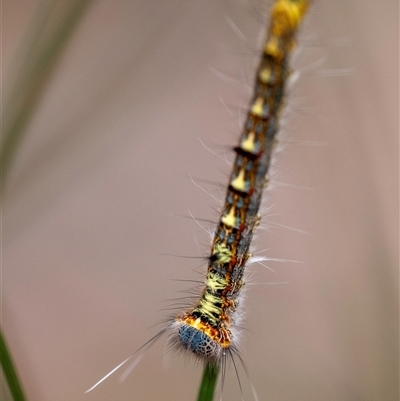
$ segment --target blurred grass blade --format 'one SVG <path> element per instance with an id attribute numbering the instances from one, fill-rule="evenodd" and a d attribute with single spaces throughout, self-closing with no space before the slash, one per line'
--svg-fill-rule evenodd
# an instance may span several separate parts
<path id="1" fill-rule="evenodd" d="M 92 0 L 72 0 L 60 2 L 51 2 L 43 0 L 34 17 L 31 25 L 27 30 L 24 43 L 18 58 L 8 73 L 6 84 L 10 85 L 3 112 L 1 162 L 1 177 L 3 184 L 8 173 L 13 159 L 23 136 L 24 130 L 34 112 L 58 59 L 82 15 Z M 16 73 L 10 78 L 11 71 Z"/>
<path id="2" fill-rule="evenodd" d="M 6 345 L 2 332 L 0 330 L 0 360 L 4 376 L 8 385 L 9 389 L 14 401 L 25 401 L 26 399 L 23 393 L 22 387 L 19 381 Z"/>
<path id="3" fill-rule="evenodd" d="M 1 180 L 2 186 L 23 136 L 24 130 L 37 105 L 60 55 L 84 11 L 92 0 L 77 0 L 62 2 L 51 2 L 44 0 L 36 13 L 31 25 L 27 31 L 22 51 L 12 69 L 15 74 L 10 79 L 9 75 L 7 81 L 10 86 L 2 115 L 1 156 Z M 2 372 L 14 401 L 22 401 L 26 400 L 1 331 L 0 332 L 0 360 L 2 368 Z"/>
<path id="4" fill-rule="evenodd" d="M 207 363 L 204 368 L 202 379 L 198 395 L 197 401 L 212 401 L 213 399 L 215 388 L 217 382 L 219 370 L 219 366 L 215 364 L 211 363 Z"/>

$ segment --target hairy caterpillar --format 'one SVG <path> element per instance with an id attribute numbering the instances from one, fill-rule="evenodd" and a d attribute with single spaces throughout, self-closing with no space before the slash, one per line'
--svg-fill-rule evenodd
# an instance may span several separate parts
<path id="1" fill-rule="evenodd" d="M 308 1 L 279 0 L 274 4 L 271 14 L 271 24 L 265 43 L 260 63 L 257 69 L 254 91 L 244 128 L 238 146 L 234 148 L 236 156 L 229 182 L 224 205 L 214 236 L 206 278 L 206 286 L 201 297 L 196 306 L 182 315 L 175 318 L 175 322 L 171 324 L 171 328 L 176 334 L 171 336 L 173 342 L 178 346 L 190 351 L 199 358 L 218 362 L 227 352 L 235 352 L 236 339 L 234 329 L 235 322 L 234 313 L 238 306 L 238 299 L 241 289 L 244 284 L 243 277 L 246 262 L 251 255 L 249 250 L 254 230 L 260 221 L 259 209 L 263 191 L 268 183 L 268 170 L 278 126 L 278 119 L 281 111 L 285 86 L 289 74 L 288 59 L 294 45 L 294 35 L 308 5 Z"/>
<path id="2" fill-rule="evenodd" d="M 259 210 L 263 191 L 268 183 L 268 172 L 282 109 L 286 84 L 290 75 L 289 58 L 295 46 L 295 35 L 309 4 L 309 0 L 276 0 L 271 11 L 271 21 L 256 74 L 254 92 L 239 143 L 234 149 L 236 156 L 230 177 L 224 204 L 212 243 L 204 289 L 198 302 L 182 314 L 175 317 L 157 334 L 140 349 L 152 343 L 167 331 L 171 345 L 188 353 L 207 363 L 225 366 L 225 361 L 228 356 L 233 360 L 237 352 L 238 337 L 235 328 L 237 321 L 236 313 L 239 306 L 239 296 L 244 283 L 245 265 L 251 255 L 250 246 L 255 229 L 260 222 Z M 118 366 L 92 387 L 89 392 L 132 357 L 130 357 Z"/>

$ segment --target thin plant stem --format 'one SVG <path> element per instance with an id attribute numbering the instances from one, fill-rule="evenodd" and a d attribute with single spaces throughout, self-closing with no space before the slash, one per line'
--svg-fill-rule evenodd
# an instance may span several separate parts
<path id="1" fill-rule="evenodd" d="M 219 371 L 219 365 L 213 363 L 207 362 L 204 368 L 202 379 L 199 391 L 197 401 L 212 401 L 214 396 L 215 389 L 218 377 Z"/>

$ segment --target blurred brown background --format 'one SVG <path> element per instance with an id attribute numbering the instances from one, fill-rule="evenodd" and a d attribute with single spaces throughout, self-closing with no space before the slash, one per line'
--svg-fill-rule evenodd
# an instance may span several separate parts
<path id="1" fill-rule="evenodd" d="M 231 167 L 202 146 L 199 140 L 221 157 L 233 160 L 228 148 L 236 144 L 255 66 L 260 40 L 265 30 L 258 18 L 267 14 L 268 4 L 231 0 L 210 1 L 104 0 L 91 3 L 73 34 L 30 121 L 4 187 L 2 207 L 2 325 L 29 401 L 153 400 L 195 400 L 202 367 L 172 354 L 165 355 L 165 337 L 147 352 L 142 362 L 120 386 L 117 373 L 88 395 L 83 392 L 156 333 L 168 312 L 160 311 L 191 285 L 171 279 L 197 279 L 204 266 L 201 261 L 164 255 L 206 256 L 211 238 L 192 220 L 180 217 L 188 214 L 216 221 L 220 204 L 192 183 L 189 174 L 206 190 L 222 200 L 222 193 L 198 179 L 225 184 Z M 398 253 L 399 249 L 398 226 L 398 94 L 398 2 L 394 0 L 375 1 L 315 1 L 303 29 L 295 65 L 303 74 L 291 91 L 280 137 L 282 146 L 274 160 L 274 175 L 264 203 L 263 228 L 259 230 L 254 247 L 265 256 L 302 262 L 266 262 L 277 274 L 256 265 L 249 269 L 252 277 L 246 293 L 246 323 L 241 352 L 261 401 L 308 400 L 363 401 L 398 400 Z M 2 1 L 2 30 L 4 103 L 12 81 L 14 69 L 40 1 Z M 229 371 L 224 396 L 225 400 L 241 400 L 233 368 Z M 228 24 L 226 16 L 235 23 L 249 43 L 242 41 Z M 246 401 L 251 399 L 247 377 L 241 373 Z M 211 72 L 209 67 L 238 82 L 234 85 Z"/>

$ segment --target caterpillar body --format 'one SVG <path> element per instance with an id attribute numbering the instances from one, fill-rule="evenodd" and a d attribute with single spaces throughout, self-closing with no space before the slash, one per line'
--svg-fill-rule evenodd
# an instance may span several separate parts
<path id="1" fill-rule="evenodd" d="M 217 363 L 228 352 L 236 352 L 237 337 L 235 333 L 235 312 L 238 307 L 238 296 L 244 284 L 243 277 L 246 263 L 251 255 L 250 246 L 255 227 L 260 223 L 259 210 L 263 191 L 268 183 L 268 172 L 278 126 L 279 116 L 282 109 L 286 82 L 290 73 L 288 65 L 288 61 L 295 44 L 295 35 L 300 22 L 308 7 L 308 0 L 277 0 L 274 5 L 271 14 L 271 22 L 256 75 L 253 96 L 238 146 L 234 148 L 236 155 L 221 215 L 213 239 L 204 290 L 200 299 L 194 307 L 182 315 L 178 316 L 171 325 L 173 331 L 171 337 L 174 344 L 191 352 L 200 359 Z"/>

